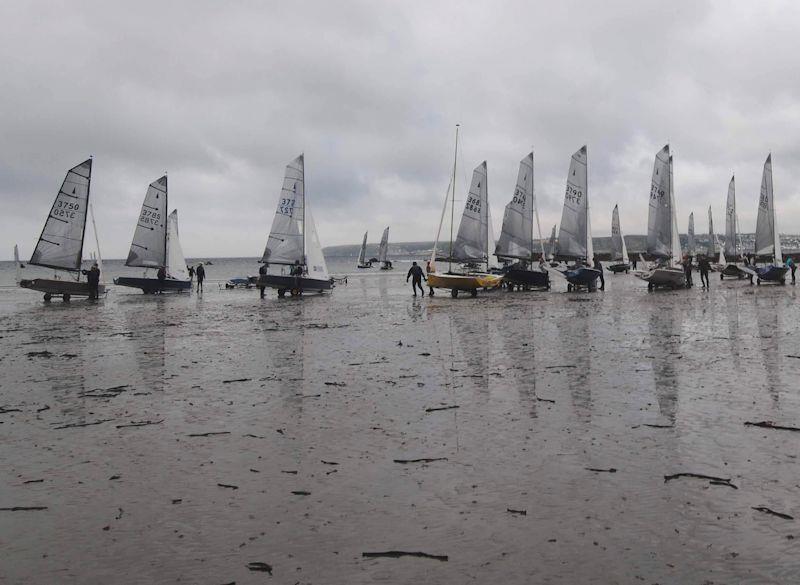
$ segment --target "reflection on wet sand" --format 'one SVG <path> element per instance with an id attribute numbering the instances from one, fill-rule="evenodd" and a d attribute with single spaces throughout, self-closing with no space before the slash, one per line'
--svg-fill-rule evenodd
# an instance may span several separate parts
<path id="1" fill-rule="evenodd" d="M 681 357 L 681 324 L 675 310 L 670 307 L 663 310 L 651 313 L 649 317 L 649 337 L 652 356 L 652 367 L 655 392 L 660 414 L 670 425 L 674 425 L 677 413 L 679 384 L 677 362 Z"/>

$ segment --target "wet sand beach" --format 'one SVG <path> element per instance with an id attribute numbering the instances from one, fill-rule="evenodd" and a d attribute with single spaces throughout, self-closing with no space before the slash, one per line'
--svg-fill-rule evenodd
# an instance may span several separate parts
<path id="1" fill-rule="evenodd" d="M 412 298 L 401 268 L 393 273 L 353 276 L 329 296 L 259 300 L 257 292 L 208 290 L 204 296 L 145 296 L 115 289 L 104 301 L 42 304 L 39 297 L 20 290 L 0 298 L 0 461 L 0 582 L 12 584 L 93 583 L 311 584 L 400 583 L 794 583 L 800 573 L 800 432 L 744 425 L 762 421 L 800 428 L 798 289 L 711 280 L 712 289 L 649 293 L 633 276 L 606 274 L 606 292 L 567 294 L 562 281 L 549 293 L 489 293 L 475 298 Z M 387 551 L 421 552 L 431 556 L 364 556 Z"/>

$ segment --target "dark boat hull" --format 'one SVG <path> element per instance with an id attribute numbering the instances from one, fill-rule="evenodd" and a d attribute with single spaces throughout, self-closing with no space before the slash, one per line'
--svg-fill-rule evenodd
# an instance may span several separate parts
<path id="1" fill-rule="evenodd" d="M 305 292 L 321 292 L 333 289 L 333 283 L 329 280 L 314 279 L 303 277 L 299 277 L 279 275 L 265 275 L 259 278 L 258 285 L 277 289 L 279 296 L 284 296 L 286 292 L 290 292 L 293 296 Z"/>
<path id="2" fill-rule="evenodd" d="M 521 286 L 527 288 L 531 288 L 550 289 L 550 281 L 549 274 L 545 271 L 527 270 L 516 268 L 509 268 L 504 275 L 504 282 L 508 284 Z"/>
<path id="3" fill-rule="evenodd" d="M 20 281 L 20 287 L 29 289 L 44 293 L 45 300 L 49 300 L 54 296 L 59 296 L 68 301 L 72 296 L 79 297 L 88 297 L 90 293 L 88 282 L 82 281 L 76 281 L 38 278 L 29 280 L 25 279 Z M 99 284 L 98 291 L 101 296 L 107 291 L 105 285 Z"/>
<path id="4" fill-rule="evenodd" d="M 579 267 L 581 268 L 567 270 L 563 273 L 569 284 L 574 288 L 585 288 L 593 291 L 596 287 L 596 282 L 600 275 L 600 271 L 596 269 L 587 267 Z"/>
<path id="5" fill-rule="evenodd" d="M 161 292 L 165 293 L 170 292 L 186 292 L 191 290 L 193 282 L 189 281 L 170 279 L 164 279 L 163 284 L 156 278 L 132 277 L 119 277 L 114 279 L 115 285 L 141 289 L 144 294 L 153 294 Z"/>
<path id="6" fill-rule="evenodd" d="M 754 269 L 757 275 L 757 283 L 760 284 L 763 282 L 773 282 L 783 284 L 785 284 L 786 274 L 789 269 L 785 266 L 780 266 L 771 265 L 764 267 L 757 267 Z"/>
<path id="7" fill-rule="evenodd" d="M 720 272 L 720 280 L 724 279 L 725 277 L 732 278 L 742 279 L 749 275 L 744 271 L 737 265 L 733 263 L 728 263 Z"/>
<path id="8" fill-rule="evenodd" d="M 608 270 L 615 274 L 624 272 L 628 273 L 631 267 L 631 263 L 621 263 L 623 262 L 614 264 L 608 266 Z"/>

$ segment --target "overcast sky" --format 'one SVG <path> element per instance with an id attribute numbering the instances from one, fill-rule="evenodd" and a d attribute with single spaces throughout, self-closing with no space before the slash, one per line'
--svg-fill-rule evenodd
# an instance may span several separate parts
<path id="1" fill-rule="evenodd" d="M 619 202 L 624 233 L 644 233 L 654 154 L 669 140 L 675 156 L 675 187 L 680 231 L 685 232 L 689 212 L 694 210 L 698 233 L 706 230 L 706 208 L 712 204 L 720 233 L 728 182 L 735 171 L 741 228 L 753 232 L 762 166 L 768 152 L 773 152 L 775 194 L 781 232 L 800 232 L 800 79 L 797 56 L 800 2 L 609 1 L 493 2 L 236 2 L 232 1 L 42 2 L 8 0 L 1 3 L 0 196 L 3 206 L 0 257 L 9 258 L 14 242 L 28 258 L 66 170 L 94 154 L 92 196 L 104 258 L 125 258 L 147 184 L 168 170 L 171 206 L 179 209 L 182 243 L 187 256 L 256 256 L 262 253 L 275 209 L 285 165 L 300 152 L 306 153 L 307 191 L 323 245 L 357 243 L 366 228 L 373 243 L 387 224 L 393 241 L 433 240 L 452 167 L 454 124 L 462 125 L 458 197 L 463 201 L 472 167 L 487 159 L 489 192 L 496 234 L 514 186 L 518 162 L 534 147 L 537 196 L 545 233 L 559 220 L 570 155 L 587 143 L 593 234 L 609 235 L 612 206 Z"/>

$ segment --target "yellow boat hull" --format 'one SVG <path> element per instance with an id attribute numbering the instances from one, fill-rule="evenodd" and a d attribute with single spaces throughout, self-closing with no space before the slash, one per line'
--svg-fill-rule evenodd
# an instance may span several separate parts
<path id="1" fill-rule="evenodd" d="M 432 273 L 427 275 L 427 283 L 429 287 L 456 290 L 471 291 L 483 288 L 494 288 L 498 286 L 502 283 L 502 276 L 490 274 L 450 274 Z"/>

